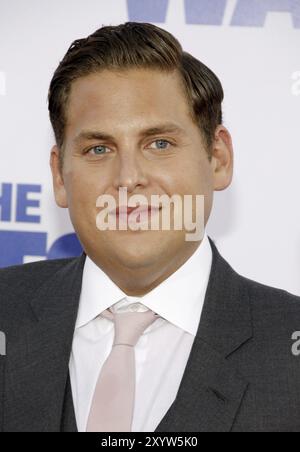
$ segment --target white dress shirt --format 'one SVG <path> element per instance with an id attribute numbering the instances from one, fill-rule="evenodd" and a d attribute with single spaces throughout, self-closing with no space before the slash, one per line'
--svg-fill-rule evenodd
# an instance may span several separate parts
<path id="1" fill-rule="evenodd" d="M 132 432 L 153 432 L 175 400 L 184 372 L 198 327 L 211 269 L 212 250 L 206 233 L 202 242 L 195 252 L 179 269 L 151 291 L 141 297 L 132 297 L 126 295 L 87 255 L 84 267 L 82 286 L 69 366 L 73 399 L 78 432 L 86 431 L 87 420 L 97 380 L 103 364 L 111 351 L 114 337 L 114 323 L 100 316 L 105 309 L 112 307 L 113 312 L 152 310 L 162 316 L 145 330 L 135 347 L 136 367 L 136 389 L 132 428 Z"/>

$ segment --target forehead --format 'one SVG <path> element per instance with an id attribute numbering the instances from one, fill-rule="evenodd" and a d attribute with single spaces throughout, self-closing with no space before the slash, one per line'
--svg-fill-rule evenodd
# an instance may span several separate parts
<path id="1" fill-rule="evenodd" d="M 113 71 L 107 70 L 82 77 L 73 82 L 70 91 L 67 112 L 67 124 L 72 125 L 79 121 L 88 123 L 96 118 L 103 123 L 107 124 L 112 121 L 121 121 L 125 122 L 135 117 L 146 118 L 150 120 L 172 120 L 183 121 L 188 120 L 190 109 L 180 76 L 176 71 L 167 73 L 158 70 L 140 69 L 131 69 L 124 71 Z"/>

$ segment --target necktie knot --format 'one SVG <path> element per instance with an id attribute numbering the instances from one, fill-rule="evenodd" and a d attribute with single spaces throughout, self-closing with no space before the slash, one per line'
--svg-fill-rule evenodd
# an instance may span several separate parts
<path id="1" fill-rule="evenodd" d="M 150 310 L 143 312 L 125 312 L 119 313 L 117 312 L 113 313 L 107 309 L 101 315 L 106 318 L 113 321 L 115 325 L 115 334 L 113 346 L 114 347 L 117 345 L 127 345 L 131 347 L 134 347 L 143 333 L 159 316 L 154 312 Z"/>

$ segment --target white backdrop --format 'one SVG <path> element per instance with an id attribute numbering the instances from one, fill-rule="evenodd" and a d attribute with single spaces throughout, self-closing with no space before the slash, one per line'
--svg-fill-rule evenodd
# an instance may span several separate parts
<path id="1" fill-rule="evenodd" d="M 300 295 L 300 206 L 299 202 L 300 162 L 300 0 L 294 0 L 205 0 L 141 0 L 137 1 L 115 0 L 0 0 L 0 262 L 0 266 L 54 257 L 61 257 L 65 253 L 52 245 L 60 238 L 74 232 L 67 211 L 57 208 L 53 198 L 49 162 L 49 150 L 54 141 L 47 112 L 47 91 L 53 72 L 73 40 L 86 36 L 102 26 L 132 20 L 152 22 L 172 32 L 180 41 L 185 49 L 209 66 L 219 76 L 225 91 L 224 124 L 232 132 L 235 154 L 235 175 L 231 187 L 225 191 L 216 193 L 214 208 L 207 230 L 223 255 L 238 272 L 250 278 Z"/>

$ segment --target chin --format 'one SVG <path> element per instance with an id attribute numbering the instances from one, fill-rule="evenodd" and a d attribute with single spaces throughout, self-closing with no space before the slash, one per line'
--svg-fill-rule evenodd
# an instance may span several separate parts
<path id="1" fill-rule="evenodd" d="M 124 266 L 128 268 L 139 268 L 145 266 L 145 267 L 154 263 L 157 259 L 157 252 L 153 253 L 153 247 L 151 251 L 150 249 L 148 254 L 145 252 L 141 254 L 141 250 L 137 250 L 135 254 L 134 250 L 130 249 L 126 250 L 122 249 L 120 253 L 117 253 L 118 259 L 120 263 Z"/>

